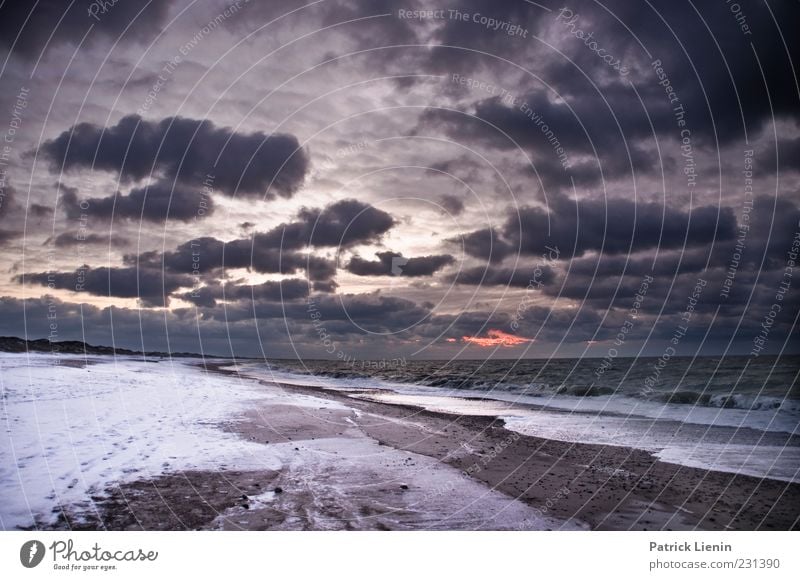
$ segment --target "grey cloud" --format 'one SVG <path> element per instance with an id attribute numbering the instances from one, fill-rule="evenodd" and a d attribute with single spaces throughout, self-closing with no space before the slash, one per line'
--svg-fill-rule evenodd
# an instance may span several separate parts
<path id="1" fill-rule="evenodd" d="M 152 176 L 198 187 L 210 183 L 212 188 L 225 194 L 257 197 L 292 196 L 302 184 L 309 166 L 307 157 L 294 136 L 286 134 L 242 133 L 216 126 L 212 121 L 170 117 L 157 122 L 145 120 L 137 115 L 128 115 L 109 128 L 87 123 L 80 123 L 41 145 L 40 151 L 50 162 L 52 171 L 80 169 L 91 169 L 117 172 L 124 181 L 136 181 Z"/>
<path id="2" fill-rule="evenodd" d="M 181 185 L 173 185 L 162 181 L 140 188 L 135 188 L 126 194 L 119 193 L 108 197 L 79 199 L 77 189 L 61 185 L 63 191 L 62 202 L 66 215 L 73 219 L 79 219 L 82 215 L 107 219 L 114 218 L 140 221 L 163 222 L 168 219 L 186 222 L 210 216 L 214 210 L 213 198 L 200 187 L 188 187 Z"/>
<path id="3" fill-rule="evenodd" d="M 227 283 L 224 287 L 218 283 L 208 285 L 180 295 L 180 297 L 201 307 L 212 308 L 217 305 L 217 301 L 222 300 L 233 302 L 239 301 L 262 302 L 278 302 L 291 301 L 307 297 L 309 293 L 309 284 L 306 280 L 298 279 L 287 279 L 279 281 L 269 281 L 255 285 L 244 285 L 237 283 Z"/>
<path id="4" fill-rule="evenodd" d="M 549 252 L 548 248 L 558 249 L 561 260 L 579 257 L 591 250 L 611 254 L 642 251 L 646 249 L 688 247 L 731 239 L 735 236 L 736 221 L 732 208 L 705 206 L 686 212 L 656 203 L 636 202 L 616 198 L 605 200 L 586 199 L 573 202 L 563 199 L 555 199 L 550 212 L 537 207 L 525 207 L 510 213 L 501 230 L 501 239 L 498 245 L 491 230 L 478 230 L 465 236 L 465 251 L 478 258 L 502 258 L 517 252 L 523 255 L 535 255 Z"/>
<path id="5" fill-rule="evenodd" d="M 158 34 L 172 4 L 170 0 L 151 1 L 146 3 L 130 2 L 97 2 L 93 0 L 77 0 L 68 3 L 57 0 L 39 0 L 33 3 L 10 0 L 0 4 L 0 43 L 14 54 L 30 59 L 37 58 L 40 53 L 48 49 L 52 50 L 64 44 L 77 45 L 92 26 L 88 39 L 89 45 L 101 38 L 111 41 L 143 41 Z M 103 4 L 109 6 L 103 11 Z"/>
<path id="6" fill-rule="evenodd" d="M 361 276 L 387 276 L 391 275 L 411 277 L 419 277 L 430 276 L 445 266 L 452 264 L 455 260 L 453 256 L 447 255 L 433 255 L 410 258 L 405 258 L 399 253 L 387 251 L 376 253 L 377 261 L 366 260 L 358 256 L 354 256 L 348 263 L 346 268 L 349 272 Z"/>
<path id="7" fill-rule="evenodd" d="M 54 288 L 86 293 L 99 296 L 130 298 L 137 298 L 146 306 L 162 307 L 169 304 L 169 295 L 179 288 L 192 286 L 194 280 L 190 276 L 165 272 L 157 269 L 128 267 L 118 268 L 84 266 L 73 272 L 31 273 L 14 277 L 19 282 L 30 282 Z"/>

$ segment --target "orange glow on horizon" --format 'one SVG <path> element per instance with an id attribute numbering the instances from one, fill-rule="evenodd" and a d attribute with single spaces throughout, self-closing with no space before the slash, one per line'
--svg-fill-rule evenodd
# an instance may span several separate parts
<path id="1" fill-rule="evenodd" d="M 462 339 L 465 342 L 477 345 L 483 347 L 504 346 L 509 347 L 535 341 L 532 339 L 521 337 L 496 329 L 489 329 L 485 337 L 469 336 L 463 336 Z"/>

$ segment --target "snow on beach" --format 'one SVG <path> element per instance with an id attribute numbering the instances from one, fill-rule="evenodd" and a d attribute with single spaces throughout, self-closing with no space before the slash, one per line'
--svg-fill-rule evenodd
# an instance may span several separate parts
<path id="1" fill-rule="evenodd" d="M 431 458 L 382 446 L 362 433 L 352 419 L 360 418 L 360 412 L 332 400 L 286 391 L 280 387 L 218 373 L 207 373 L 195 366 L 199 361 L 186 359 L 145 362 L 138 358 L 0 353 L 0 389 L 4 434 L 0 442 L 0 529 L 54 524 L 60 506 L 66 506 L 72 514 L 91 516 L 95 509 L 91 496 L 102 496 L 109 485 L 189 470 L 277 470 L 297 491 L 281 495 L 282 508 L 300 516 L 287 519 L 286 528 L 340 529 L 343 520 L 350 527 L 371 529 L 376 520 L 362 517 L 365 505 L 380 514 L 380 524 L 395 529 L 443 528 L 450 529 L 502 528 L 517 529 L 576 528 L 581 524 L 545 518 L 538 510 L 461 475 L 456 470 Z M 220 427 L 243 418 L 257 408 L 260 421 L 267 424 L 274 414 L 300 413 L 307 418 L 324 411 L 339 418 L 330 435 L 312 440 L 265 444 L 252 442 Z M 222 513 L 214 525 L 222 528 L 242 514 Z M 336 504 L 339 518 L 332 518 L 318 506 Z M 259 501 L 265 505 L 277 500 L 268 492 Z M 401 483 L 407 492 L 397 493 Z"/>
<path id="2" fill-rule="evenodd" d="M 57 515 L 51 511 L 60 504 L 80 506 L 91 511 L 89 496 L 101 492 L 108 483 L 187 469 L 219 469 L 231 464 L 260 468 L 275 468 L 280 465 L 259 446 L 217 428 L 218 423 L 243 409 L 254 400 L 268 398 L 267 394 L 233 378 L 209 375 L 189 367 L 187 362 L 165 361 L 150 363 L 123 357 L 88 357 L 89 366 L 79 368 L 85 357 L 61 355 L 61 366 L 51 354 L 0 354 L 0 380 L 4 434 L 0 446 L 0 498 L 0 526 L 5 529 L 33 525 L 35 517 L 51 523 Z"/>

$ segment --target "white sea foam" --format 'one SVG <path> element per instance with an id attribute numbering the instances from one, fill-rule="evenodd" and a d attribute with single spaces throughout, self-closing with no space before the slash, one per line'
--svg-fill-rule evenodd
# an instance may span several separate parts
<path id="1" fill-rule="evenodd" d="M 301 384 L 348 392 L 350 396 L 384 403 L 416 406 L 432 411 L 456 415 L 497 416 L 504 419 L 508 428 L 526 435 L 577 443 L 592 443 L 637 448 L 652 452 L 665 461 L 691 466 L 789 481 L 800 481 L 800 450 L 795 439 L 790 447 L 784 444 L 788 437 L 797 431 L 800 413 L 783 408 L 746 409 L 664 403 L 618 395 L 583 397 L 553 395 L 548 397 L 516 395 L 495 390 L 484 394 L 372 379 L 318 377 L 265 370 L 262 365 L 252 364 L 240 369 L 243 373 L 288 384 Z"/>

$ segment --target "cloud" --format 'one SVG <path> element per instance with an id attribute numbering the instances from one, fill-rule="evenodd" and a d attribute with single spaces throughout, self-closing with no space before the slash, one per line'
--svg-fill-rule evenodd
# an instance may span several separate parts
<path id="1" fill-rule="evenodd" d="M 109 128 L 87 123 L 80 123 L 43 144 L 39 150 L 50 162 L 51 171 L 82 169 L 106 170 L 118 173 L 123 181 L 138 181 L 151 176 L 177 182 L 188 187 L 208 186 L 229 196 L 272 197 L 291 197 L 302 184 L 309 167 L 307 156 L 294 136 L 286 134 L 242 133 L 216 126 L 212 121 L 177 117 L 167 117 L 158 122 L 145 120 L 137 115 L 128 115 Z"/>
<path id="2" fill-rule="evenodd" d="M 261 273 L 270 273 L 291 274 L 305 271 L 311 280 L 327 280 L 334 276 L 336 271 L 335 265 L 332 261 L 312 255 L 306 255 L 292 251 L 283 251 L 278 247 L 263 244 L 256 235 L 251 238 L 238 239 L 227 242 L 211 237 L 204 237 L 191 240 L 180 245 L 175 250 L 163 253 L 155 251 L 145 252 L 138 255 L 124 255 L 123 262 L 130 266 L 141 266 L 153 268 L 163 268 L 171 272 L 182 273 L 197 273 L 205 277 L 218 277 L 221 269 L 246 268 Z"/>
<path id="3" fill-rule="evenodd" d="M 456 259 L 450 255 L 434 255 L 412 258 L 405 258 L 399 253 L 387 251 L 374 254 L 380 259 L 376 261 L 365 260 L 358 256 L 354 256 L 347 265 L 347 271 L 360 276 L 386 276 L 390 275 L 412 277 L 430 276 L 442 268 L 453 263 Z"/>
<path id="4" fill-rule="evenodd" d="M 336 269 L 334 261 L 298 251 L 309 248 L 342 247 L 379 242 L 381 237 L 397 223 L 388 213 L 356 200 L 344 200 L 329 205 L 322 209 L 303 208 L 298 213 L 296 221 L 280 225 L 266 232 L 255 232 L 249 237 L 225 242 L 213 237 L 204 237 L 191 240 L 180 245 L 174 250 L 163 253 L 154 251 L 124 256 L 123 261 L 130 266 L 146 266 L 152 268 L 162 268 L 179 273 L 195 273 L 215 277 L 221 268 L 247 268 L 257 272 L 291 274 L 304 271 L 313 282 L 326 282 L 319 287 L 325 292 L 334 288 L 330 281 L 335 275 Z"/>
<path id="5" fill-rule="evenodd" d="M 447 241 L 453 244 L 461 244 L 465 253 L 492 263 L 500 262 L 512 253 L 513 249 L 509 244 L 503 241 L 495 228 L 486 228 L 481 230 L 477 230 L 466 234 L 462 234 L 457 238 L 452 238 Z"/>
<path id="6" fill-rule="evenodd" d="M 66 248 L 84 245 L 82 244 L 92 245 L 117 247 L 126 247 L 130 242 L 125 238 L 119 235 L 110 236 L 110 235 L 75 233 L 69 232 L 65 232 L 53 238 L 46 241 L 45 244 L 52 242 L 55 247 Z"/>
<path id="7" fill-rule="evenodd" d="M 518 346 L 522 344 L 533 342 L 533 339 L 518 336 L 496 329 L 489 329 L 484 337 L 474 336 L 463 336 L 462 341 L 467 343 L 476 345 L 482 347 L 505 347 Z"/>
<path id="8" fill-rule="evenodd" d="M 34 2 L 5 1 L 0 6 L 0 43 L 14 54 L 28 59 L 37 58 L 42 51 L 56 48 L 64 44 L 78 45 L 91 26 L 87 40 L 89 44 L 101 38 L 113 41 L 135 41 L 142 42 L 157 35 L 162 28 L 172 2 L 165 0 L 142 3 L 121 1 L 115 3 L 90 0 L 77 0 L 68 3 L 57 0 L 39 0 Z M 89 10 L 94 5 L 98 8 L 93 17 Z M 109 5 L 106 10 L 101 9 L 103 5 Z"/>
<path id="9" fill-rule="evenodd" d="M 161 181 L 148 186 L 132 189 L 126 196 L 120 193 L 102 198 L 78 199 L 78 189 L 60 185 L 63 191 L 62 200 L 65 213 L 70 219 L 79 219 L 82 215 L 106 219 L 114 218 L 138 221 L 163 222 L 168 219 L 186 222 L 209 216 L 214 212 L 214 204 L 208 190 L 200 187 L 188 187 L 181 185 L 174 185 Z"/>
<path id="10" fill-rule="evenodd" d="M 0 245 L 5 245 L 20 236 L 20 232 L 17 232 L 8 230 L 0 229 Z"/>
<path id="11" fill-rule="evenodd" d="M 454 195 L 447 194 L 440 197 L 438 203 L 450 214 L 455 216 L 461 214 L 465 207 L 462 199 Z"/>
<path id="12" fill-rule="evenodd" d="M 279 226 L 259 237 L 259 241 L 276 244 L 280 242 L 280 248 L 299 249 L 310 246 L 317 247 L 347 247 L 358 244 L 375 243 L 397 223 L 391 215 L 366 203 L 352 199 L 346 199 L 329 205 L 322 209 L 302 208 L 298 214 L 298 221 Z"/>
<path id="13" fill-rule="evenodd" d="M 110 297 L 137 298 L 147 307 L 161 307 L 169 305 L 169 295 L 179 288 L 192 286 L 193 280 L 191 276 L 169 273 L 153 268 L 137 268 L 129 267 L 119 268 L 99 267 L 95 268 L 85 265 L 72 272 L 52 272 L 32 273 L 16 276 L 15 281 L 34 283 L 54 289 L 62 289 L 74 292 L 85 292 L 92 295 Z"/>
<path id="14" fill-rule="evenodd" d="M 537 288 L 552 283 L 555 278 L 555 271 L 545 264 L 520 264 L 515 268 L 475 267 L 462 270 L 452 276 L 450 280 L 458 284 L 485 286 L 500 286 L 518 288 Z"/>
<path id="15" fill-rule="evenodd" d="M 522 255 L 538 255 L 548 252 L 548 247 L 557 249 L 561 260 L 582 256 L 591 251 L 613 254 L 633 253 L 649 249 L 690 247 L 734 239 L 737 222 L 730 207 L 702 206 L 687 212 L 652 202 L 636 202 L 618 198 L 603 200 L 584 199 L 573 202 L 563 199 L 556 200 L 549 211 L 538 207 L 526 207 L 510 212 L 498 235 L 491 230 L 479 230 L 463 236 L 465 251 L 472 256 L 496 261 L 518 252 Z"/>
<path id="16" fill-rule="evenodd" d="M 309 293 L 309 285 L 306 280 L 298 279 L 286 279 L 279 281 L 269 281 L 256 285 L 242 285 L 234 283 L 228 283 L 223 286 L 217 283 L 205 286 L 183 294 L 180 297 L 199 306 L 211 308 L 216 307 L 218 299 L 232 302 L 240 301 L 263 302 L 276 302 L 281 303 L 307 297 Z"/>
<path id="17" fill-rule="evenodd" d="M 15 204 L 16 190 L 11 186 L 7 184 L 5 172 L 1 172 L 0 175 L 0 219 L 6 218 L 10 213 Z"/>

